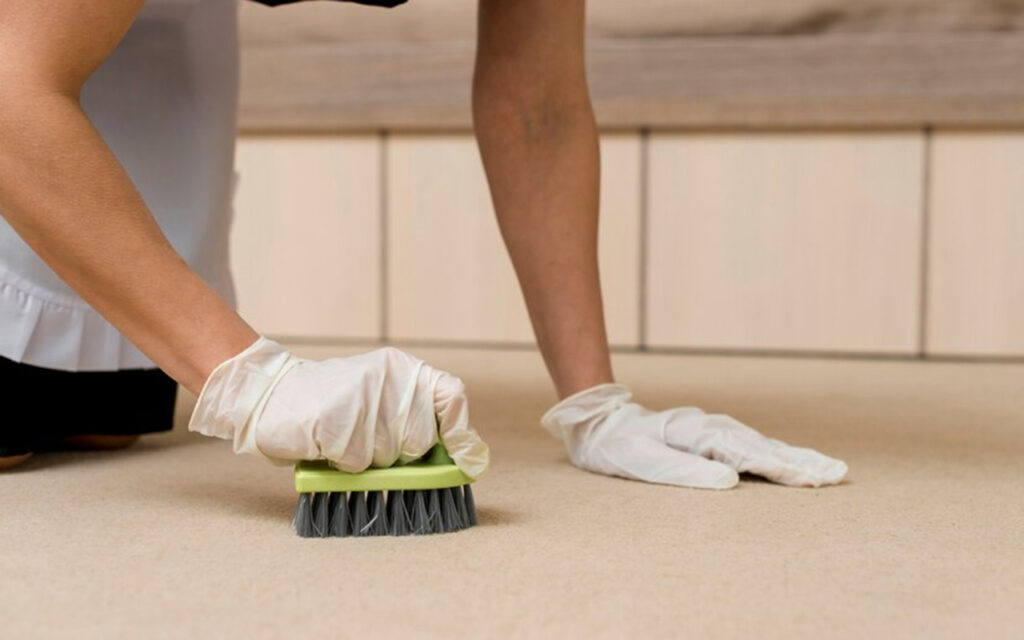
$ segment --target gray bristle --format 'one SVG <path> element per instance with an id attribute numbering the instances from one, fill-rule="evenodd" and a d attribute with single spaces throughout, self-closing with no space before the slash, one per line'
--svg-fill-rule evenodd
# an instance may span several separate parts
<path id="1" fill-rule="evenodd" d="M 464 500 L 467 516 L 466 520 L 467 526 L 473 526 L 477 525 L 477 517 L 474 498 L 470 485 L 468 484 L 463 486 Z"/>
<path id="2" fill-rule="evenodd" d="M 373 536 L 388 535 L 389 531 L 385 505 L 385 496 L 383 492 L 379 491 L 368 492 L 368 511 L 370 519 L 365 529 L 360 535 Z"/>
<path id="3" fill-rule="evenodd" d="M 312 537 L 312 521 L 311 494 L 302 492 L 299 496 L 299 500 L 293 521 L 293 527 L 298 535 L 302 537 Z"/>
<path id="4" fill-rule="evenodd" d="M 326 537 L 330 534 L 328 525 L 329 519 L 329 512 L 328 508 L 329 498 L 329 494 L 325 493 L 313 493 L 312 508 L 313 517 L 312 520 L 312 537 Z"/>
<path id="5" fill-rule="evenodd" d="M 426 509 L 427 507 L 427 520 L 426 533 L 439 533 L 443 532 L 443 524 L 441 519 L 440 492 L 435 489 L 427 490 Z"/>
<path id="6" fill-rule="evenodd" d="M 460 530 L 470 526 L 468 522 L 468 517 L 464 500 L 464 495 L 461 487 L 454 487 L 449 489 L 456 507 L 456 514 Z"/>
<path id="7" fill-rule="evenodd" d="M 471 526 L 470 524 L 470 520 L 464 492 L 463 492 L 462 488 L 457 487 L 452 489 L 454 497 L 458 505 L 460 518 L 463 528 Z"/>
<path id="8" fill-rule="evenodd" d="M 424 491 L 406 491 L 407 500 L 411 501 L 411 505 L 407 502 L 411 518 L 411 533 L 415 535 L 421 535 L 430 533 L 428 526 L 429 520 L 425 502 Z"/>
<path id="9" fill-rule="evenodd" d="M 391 529 L 391 535 L 398 536 L 409 535 L 410 529 L 407 513 L 405 506 L 405 499 L 402 491 L 391 491 L 388 495 L 388 519 Z"/>
<path id="10" fill-rule="evenodd" d="M 453 494 L 454 491 L 458 491 L 457 487 L 440 490 L 441 496 L 441 507 L 443 532 L 452 532 L 462 529 L 461 518 L 458 509 L 458 505 Z M 461 494 L 458 499 L 461 503 Z"/>
<path id="11" fill-rule="evenodd" d="M 300 537 L 329 537 L 403 535 L 417 535 L 452 532 L 477 524 L 473 495 L 469 485 L 443 489 L 338 493 L 300 493 L 292 525 Z"/>
<path id="12" fill-rule="evenodd" d="M 360 536 L 368 523 L 368 517 L 365 493 L 361 492 L 354 492 L 350 494 L 349 507 L 351 530 L 351 535 L 356 536 Z"/>
<path id="13" fill-rule="evenodd" d="M 347 499 L 347 495 L 343 493 L 331 493 L 329 510 L 330 514 L 329 535 L 333 537 L 347 537 L 350 533 Z"/>

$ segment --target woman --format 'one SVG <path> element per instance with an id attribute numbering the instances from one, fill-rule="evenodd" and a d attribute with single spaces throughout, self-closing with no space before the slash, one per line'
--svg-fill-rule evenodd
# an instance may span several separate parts
<path id="1" fill-rule="evenodd" d="M 146 153 L 111 152 L 83 110 L 82 85 L 110 54 L 135 19 L 143 0 L 110 0 L 104 3 L 9 1 L 0 10 L 0 87 L 9 87 L 0 98 L 0 207 L 13 232 L 3 243 L 1 282 L 24 307 L 82 300 L 117 329 L 66 340 L 66 326 L 35 328 L 23 351 L 1 342 L 2 356 L 19 361 L 6 378 L 22 380 L 25 363 L 71 370 L 83 359 L 103 370 L 155 365 L 199 396 L 189 429 L 234 441 L 235 451 L 254 453 L 278 462 L 324 458 L 348 472 L 410 460 L 422 455 L 440 436 L 461 469 L 477 477 L 488 465 L 488 449 L 470 426 L 462 382 L 394 348 L 317 362 L 297 359 L 281 346 L 262 337 L 232 310 L 223 267 L 226 193 L 231 142 L 219 134 L 167 157 L 159 168 Z M 708 415 L 693 407 L 654 412 L 632 402 L 628 389 L 614 383 L 604 326 L 596 256 L 599 166 L 597 135 L 584 74 L 584 0 L 480 0 L 479 41 L 472 96 L 475 128 L 500 227 L 525 296 L 538 342 L 561 401 L 542 418 L 542 426 L 564 442 L 573 464 L 593 472 L 673 485 L 722 489 L 736 485 L 739 472 L 751 472 L 781 484 L 815 486 L 840 482 L 847 472 L 843 462 L 773 440 L 727 416 Z M 230 0 L 166 0 L 149 5 L 147 11 L 166 5 L 195 20 L 183 39 L 204 62 L 197 67 L 199 88 L 184 108 L 179 127 L 200 126 L 190 119 L 200 112 L 211 118 L 209 131 L 231 131 L 226 104 L 234 99 L 234 25 Z M 131 404 L 119 382 L 102 391 L 104 405 L 74 431 L 96 436 L 98 424 L 110 421 L 129 429 L 118 413 Z M 174 178 L 209 194 L 200 204 L 176 199 L 189 189 L 167 187 Z M 61 278 L 75 292 L 57 300 Z M 115 90 L 108 99 L 132 109 Z M 121 336 L 146 355 L 135 357 Z M 22 384 L 20 395 L 41 395 Z M 132 353 L 116 363 L 111 352 Z M 36 254 L 56 276 L 29 257 Z M 220 82 L 202 79 L 220 73 Z"/>

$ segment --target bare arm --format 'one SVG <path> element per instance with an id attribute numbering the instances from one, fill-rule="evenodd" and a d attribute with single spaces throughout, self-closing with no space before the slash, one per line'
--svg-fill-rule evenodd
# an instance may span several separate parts
<path id="1" fill-rule="evenodd" d="M 733 487 L 745 471 L 785 485 L 819 486 L 841 482 L 848 469 L 843 462 L 766 437 L 727 415 L 709 415 L 691 406 L 656 413 L 633 403 L 628 387 L 605 383 L 613 381 L 603 321 L 596 252 L 598 209 L 598 142 L 584 74 L 583 55 L 584 0 L 481 0 L 480 37 L 474 91 L 474 113 L 477 133 L 501 229 L 522 286 L 538 341 L 562 401 L 546 413 L 540 423 L 562 440 L 573 464 L 593 472 L 664 484 L 721 489 Z"/>
<path id="2" fill-rule="evenodd" d="M 140 194 L 79 106 L 80 87 L 120 41 L 144 1 L 140 0 L 107 0 L 101 3 L 78 0 L 5 0 L 0 7 L 0 150 L 0 211 L 13 228 L 69 285 L 165 371 L 195 393 L 215 366 L 255 341 L 258 335 L 177 255 L 152 218 Z"/>
<path id="3" fill-rule="evenodd" d="M 584 71 L 584 0 L 480 0 L 479 40 L 473 94 L 475 128 L 501 231 L 519 280 L 539 345 L 560 397 L 612 379 L 599 282 L 597 256 L 599 161 L 598 139 Z"/>

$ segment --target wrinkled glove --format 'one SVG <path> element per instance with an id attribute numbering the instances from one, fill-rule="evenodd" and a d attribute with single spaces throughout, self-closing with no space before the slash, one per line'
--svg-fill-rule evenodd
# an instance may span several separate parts
<path id="1" fill-rule="evenodd" d="M 573 465 L 593 472 L 649 482 L 698 488 L 727 489 L 737 485 L 739 472 L 749 472 L 783 485 L 816 487 L 840 482 L 847 474 L 847 464 L 809 449 L 794 447 L 770 438 L 726 415 L 710 415 L 690 406 L 655 413 L 631 401 L 632 394 L 627 387 L 616 384 L 602 384 L 575 394 L 561 401 L 542 417 L 542 427 L 564 442 Z"/>
<path id="2" fill-rule="evenodd" d="M 235 452 L 259 454 L 278 464 L 324 459 L 345 472 L 359 472 L 370 466 L 385 467 L 412 461 L 426 454 L 440 438 L 459 469 L 476 479 L 489 465 L 489 449 L 469 424 L 468 405 L 462 381 L 398 349 L 384 348 L 357 356 L 316 361 L 297 358 L 277 343 L 262 337 L 249 348 L 219 365 L 207 379 L 189 423 L 189 430 L 233 441 Z"/>

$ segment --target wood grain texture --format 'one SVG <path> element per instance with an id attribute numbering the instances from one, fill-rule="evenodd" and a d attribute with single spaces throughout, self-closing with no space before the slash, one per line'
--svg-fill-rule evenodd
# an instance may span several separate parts
<path id="1" fill-rule="evenodd" d="M 736 128 L 968 126 L 1024 125 L 1024 38 L 1013 32 L 895 33 L 827 33 L 807 35 L 693 37 L 689 36 L 593 38 L 588 47 L 589 74 L 598 121 L 603 127 Z M 385 40 L 376 43 L 257 41 L 244 44 L 240 125 L 246 130 L 295 131 L 455 129 L 470 127 L 469 94 L 474 45 L 470 39 L 424 42 Z"/>
<path id="2" fill-rule="evenodd" d="M 745 0 L 587 0 L 587 29 L 589 37 L 607 39 L 743 36 L 776 36 L 843 33 L 919 33 L 1006 32 L 1024 30 L 1024 2 L 1017 0 L 777 0 L 762 3 Z M 300 42 L 306 44 L 340 43 L 370 45 L 385 43 L 432 43 L 474 40 L 476 32 L 477 3 L 460 0 L 411 1 L 396 11 L 371 10 L 347 3 L 306 2 L 280 12 L 246 1 L 240 10 L 243 42 L 263 44 Z"/>
<path id="3" fill-rule="evenodd" d="M 500 237 L 481 163 L 473 138 L 467 135 L 411 135 L 390 137 L 388 151 L 388 337 L 396 339 L 533 343 L 534 339 L 514 272 Z M 612 135 L 602 138 L 603 169 L 606 176 L 602 190 L 601 259 L 609 337 L 614 344 L 637 345 L 638 334 L 640 142 L 636 135 Z"/>
<path id="4" fill-rule="evenodd" d="M 793 350 L 911 354 L 918 348 L 923 159 L 923 136 L 915 133 L 863 134 L 654 135 L 651 141 L 647 273 L 647 341 L 652 346 L 765 350 Z"/>
<path id="5" fill-rule="evenodd" d="M 379 338 L 381 322 L 380 145 L 377 136 L 278 137 L 243 137 L 238 144 L 237 166 L 241 176 L 236 205 L 237 212 L 231 240 L 232 264 L 237 286 L 240 311 L 258 331 L 275 336 L 331 338 Z"/>
<path id="6" fill-rule="evenodd" d="M 1024 132 L 938 132 L 933 137 L 930 200 L 928 306 L 926 349 L 933 354 L 997 356 L 1024 356 Z"/>

